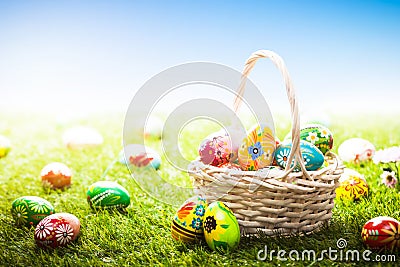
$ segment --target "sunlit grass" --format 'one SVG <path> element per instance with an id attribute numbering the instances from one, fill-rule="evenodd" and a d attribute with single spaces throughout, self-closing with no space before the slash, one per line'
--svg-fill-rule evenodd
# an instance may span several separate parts
<path id="1" fill-rule="evenodd" d="M 209 250 L 206 244 L 184 244 L 174 241 L 170 234 L 170 221 L 177 208 L 158 201 L 141 190 L 125 166 L 115 161 L 122 148 L 123 115 L 104 115 L 66 121 L 58 120 L 49 115 L 24 115 L 0 114 L 0 134 L 7 136 L 11 139 L 13 145 L 12 150 L 7 157 L 0 159 L 0 250 L 0 265 L 9 266 L 63 266 L 67 265 L 76 266 L 136 266 L 145 264 L 156 265 L 200 265 L 204 266 L 221 265 L 290 265 L 309 265 L 313 262 L 281 262 L 276 259 L 262 263 L 257 260 L 257 253 L 267 245 L 269 250 L 297 250 L 314 249 L 318 254 L 329 247 L 336 248 L 336 241 L 340 238 L 346 238 L 349 249 L 365 250 L 360 235 L 361 228 L 366 221 L 376 216 L 385 215 L 400 219 L 400 194 L 382 185 L 379 180 L 380 168 L 371 162 L 360 165 L 347 164 L 365 175 L 370 187 L 369 197 L 354 203 L 337 202 L 331 225 L 316 233 L 304 236 L 284 237 L 243 237 L 238 248 L 229 255 L 223 255 Z M 16 228 L 9 208 L 13 200 L 24 195 L 35 195 L 45 198 L 53 204 L 57 212 L 71 212 L 80 219 L 82 227 L 79 239 L 68 247 L 52 250 L 43 250 L 37 247 L 33 238 L 34 228 Z M 400 122 L 396 116 L 389 118 L 374 118 L 370 116 L 353 118 L 332 118 L 331 129 L 335 137 L 335 152 L 340 143 L 350 137 L 361 137 L 369 140 L 376 145 L 377 149 L 400 144 Z M 86 191 L 89 185 L 99 180 L 114 180 L 127 188 L 131 196 L 131 203 L 126 214 L 104 211 L 93 212 L 86 201 Z M 69 126 L 86 125 L 97 128 L 106 140 L 101 147 L 82 150 L 68 150 L 63 146 L 61 135 Z M 39 176 L 40 171 L 48 162 L 61 161 L 73 170 L 72 186 L 68 190 L 47 192 L 43 189 Z M 198 144 L 207 134 L 219 129 L 214 125 L 200 127 L 195 122 L 191 128 L 183 129 L 179 146 L 187 162 L 197 157 Z M 163 166 L 158 172 L 166 181 L 190 187 L 190 179 L 186 172 L 177 170 L 163 157 Z M 291 127 L 287 120 L 276 121 L 278 137 L 282 139 Z M 161 153 L 162 149 L 160 141 L 154 137 L 145 143 Z M 140 172 L 142 178 L 149 177 L 149 185 L 152 181 L 150 171 L 144 170 Z M 338 262 L 326 260 L 313 264 L 329 266 Z M 175 196 L 177 200 L 185 199 L 187 195 Z M 400 259 L 400 254 L 396 251 L 397 259 Z M 349 265 L 356 264 L 348 261 Z"/>

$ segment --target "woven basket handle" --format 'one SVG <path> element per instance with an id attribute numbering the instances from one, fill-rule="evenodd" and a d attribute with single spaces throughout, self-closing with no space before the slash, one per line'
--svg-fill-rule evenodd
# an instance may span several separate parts
<path id="1" fill-rule="evenodd" d="M 292 162 L 293 158 L 299 163 L 302 171 L 308 178 L 310 177 L 305 167 L 304 163 L 300 149 L 300 123 L 298 107 L 297 100 L 294 88 L 287 69 L 283 60 L 279 55 L 272 51 L 268 50 L 259 50 L 251 54 L 252 55 L 246 61 L 244 69 L 242 73 L 242 77 L 238 92 L 235 98 L 234 103 L 234 111 L 237 112 L 239 108 L 242 101 L 245 89 L 245 85 L 248 77 L 251 71 L 254 67 L 258 59 L 263 58 L 269 58 L 275 65 L 280 71 L 283 77 L 289 102 L 291 107 L 292 123 L 292 147 L 291 152 L 288 158 L 288 163 L 285 170 L 285 174 L 281 177 L 287 176 L 294 168 L 298 164 L 296 164 L 291 168 L 289 163 Z"/>

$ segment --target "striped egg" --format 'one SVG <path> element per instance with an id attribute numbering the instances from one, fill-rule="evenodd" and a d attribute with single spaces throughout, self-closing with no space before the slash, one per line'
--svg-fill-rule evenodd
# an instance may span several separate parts
<path id="1" fill-rule="evenodd" d="M 179 208 L 174 217 L 172 221 L 171 227 L 171 231 L 172 237 L 176 240 L 180 240 L 184 242 L 194 242 L 203 239 L 203 220 L 205 211 L 207 207 L 207 203 L 205 199 L 199 196 L 195 196 L 185 201 L 183 205 Z"/>

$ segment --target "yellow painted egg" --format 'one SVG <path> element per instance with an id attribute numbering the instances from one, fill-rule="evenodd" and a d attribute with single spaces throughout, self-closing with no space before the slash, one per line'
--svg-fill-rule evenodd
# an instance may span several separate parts
<path id="1" fill-rule="evenodd" d="M 207 203 L 205 199 L 199 196 L 195 196 L 185 201 L 183 205 L 179 208 L 172 221 L 171 228 L 171 233 L 173 238 L 185 242 L 194 242 L 203 239 L 203 218 L 207 207 Z"/>
<path id="2" fill-rule="evenodd" d="M 274 153 L 276 145 L 276 142 L 273 131 L 269 126 L 265 125 L 257 125 L 250 130 L 247 136 L 243 141 L 238 151 L 238 159 L 242 170 L 247 170 L 252 171 L 257 170 L 273 164 L 272 163 L 274 158 Z"/>
<path id="3" fill-rule="evenodd" d="M 360 177 L 352 175 L 348 175 L 340 182 L 340 186 L 336 189 L 336 197 L 343 200 L 348 200 L 352 201 L 357 200 L 368 195 L 368 186 L 366 181 Z"/>
<path id="4" fill-rule="evenodd" d="M 237 219 L 231 210 L 222 202 L 217 201 L 210 204 L 206 210 L 204 217 L 204 233 L 205 239 L 208 245 L 212 250 L 216 250 L 222 252 L 230 251 L 236 248 L 240 241 L 240 230 Z"/>
<path id="5" fill-rule="evenodd" d="M 11 148 L 11 143 L 9 139 L 4 136 L 0 135 L 0 158 L 5 157 L 9 152 Z"/>

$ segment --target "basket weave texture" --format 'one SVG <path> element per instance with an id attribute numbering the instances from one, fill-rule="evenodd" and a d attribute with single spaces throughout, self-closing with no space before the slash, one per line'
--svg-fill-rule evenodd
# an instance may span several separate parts
<path id="1" fill-rule="evenodd" d="M 345 168 L 336 155 L 330 152 L 325 156 L 328 166 L 316 171 L 306 171 L 300 149 L 300 127 L 297 100 L 289 74 L 281 57 L 272 51 L 266 50 L 259 50 L 251 55 L 246 62 L 238 92 L 234 102 L 234 110 L 237 112 L 241 103 L 245 88 L 246 81 L 257 60 L 261 58 L 269 58 L 281 72 L 284 80 L 292 115 L 292 148 L 287 162 L 292 162 L 293 158 L 300 166 L 301 172 L 294 172 L 289 163 L 285 170 L 265 168 L 255 171 L 245 171 L 216 167 L 204 164 L 198 160 L 192 162 L 189 166 L 188 171 L 194 187 L 195 194 L 203 196 L 211 202 L 217 200 L 224 202 L 233 212 L 238 220 L 243 235 L 262 232 L 268 235 L 308 233 L 316 230 L 331 219 L 334 205 L 335 191 L 338 185 L 338 181 Z"/>

